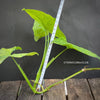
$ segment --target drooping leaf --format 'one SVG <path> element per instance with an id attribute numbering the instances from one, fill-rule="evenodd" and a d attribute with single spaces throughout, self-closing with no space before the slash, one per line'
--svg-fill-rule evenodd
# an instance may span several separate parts
<path id="1" fill-rule="evenodd" d="M 15 51 L 16 50 L 22 50 L 22 48 L 18 46 L 16 47 L 15 45 L 14 47 L 6 49 L 7 48 L 1 48 L 0 51 L 0 64 L 7 58 L 11 55 L 11 53 Z"/>
<path id="2" fill-rule="evenodd" d="M 48 31 L 49 33 L 52 33 L 53 30 L 54 24 L 55 23 L 55 18 L 53 18 L 52 16 L 41 11 L 38 10 L 34 10 L 34 9 L 25 9 L 24 7 L 22 10 L 23 10 L 32 17 L 31 18 L 33 18 L 36 21 L 37 21 L 35 24 L 36 26 L 34 26 L 36 30 L 38 30 L 39 32 L 40 28 L 41 28 L 42 32 L 39 33 L 43 33 L 44 34 L 44 36 L 43 35 L 41 35 L 41 38 L 42 36 L 44 37 L 45 36 L 45 33 L 43 33 L 43 31 L 45 32 L 45 31 Z M 64 35 L 64 33 L 60 30 L 59 25 L 56 32 L 56 37 L 62 37 L 62 38 L 66 38 L 66 36 Z M 39 30 L 38 27 L 36 27 L 37 26 L 37 22 L 39 25 L 43 25 L 39 27 Z M 45 31 L 44 31 L 45 28 Z M 35 34 L 36 35 L 36 33 Z M 34 28 L 33 28 L 34 29 Z M 37 29 L 36 28 L 37 28 Z M 39 38 L 40 38 L 40 37 Z"/>
<path id="3" fill-rule="evenodd" d="M 25 56 L 32 56 L 36 54 L 38 55 L 38 53 L 36 52 L 32 52 L 28 53 L 21 53 L 17 54 L 13 54 L 9 57 L 21 58 Z"/>
<path id="4" fill-rule="evenodd" d="M 35 52 L 25 53 L 11 54 L 16 50 L 22 50 L 22 48 L 18 46 L 15 46 L 11 48 L 1 48 L 0 51 L 0 64 L 6 59 L 9 57 L 13 57 L 20 58 L 26 56 L 32 56 L 36 54 L 38 55 L 39 54 Z"/>
<path id="5" fill-rule="evenodd" d="M 94 57 L 100 60 L 100 57 L 96 54 L 91 51 L 86 49 L 73 44 L 69 43 L 68 42 L 67 47 L 70 49 L 74 49 L 80 52 L 89 56 Z"/>
<path id="6" fill-rule="evenodd" d="M 36 21 L 35 20 L 32 30 L 33 28 L 34 34 L 34 40 L 37 41 L 41 38 L 44 37 L 44 36 L 49 34 L 50 33 L 46 30 L 45 29 L 43 26 L 44 25 L 42 25 Z"/>
<path id="7" fill-rule="evenodd" d="M 91 51 L 84 48 L 78 46 L 71 43 L 68 43 L 65 39 L 61 38 L 55 38 L 53 42 L 56 44 L 63 46 L 65 46 L 69 49 L 74 49 L 80 52 L 89 56 L 94 57 L 98 59 L 100 59 L 100 57 L 96 54 Z"/>

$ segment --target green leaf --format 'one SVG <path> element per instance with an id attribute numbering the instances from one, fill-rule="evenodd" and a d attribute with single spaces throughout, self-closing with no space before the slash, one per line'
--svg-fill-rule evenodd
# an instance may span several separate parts
<path id="1" fill-rule="evenodd" d="M 37 54 L 38 56 L 38 53 L 36 52 L 32 52 L 28 53 L 21 53 L 17 54 L 13 54 L 9 57 L 21 58 L 25 56 L 32 56 Z"/>
<path id="2" fill-rule="evenodd" d="M 68 43 L 65 39 L 61 38 L 55 38 L 53 42 L 56 44 L 63 46 L 65 46 L 69 49 L 74 49 L 80 52 L 89 56 L 94 57 L 98 59 L 100 59 L 100 57 L 96 54 L 91 51 L 84 48 L 78 46 L 71 43 Z"/>
<path id="3" fill-rule="evenodd" d="M 67 42 L 66 39 L 62 38 L 62 37 L 58 38 L 55 38 L 53 42 L 54 43 L 62 46 L 66 46 Z"/>
<path id="4" fill-rule="evenodd" d="M 26 56 L 32 56 L 36 54 L 38 55 L 38 53 L 34 52 L 26 53 L 12 54 L 15 50 L 22 50 L 22 48 L 18 46 L 15 46 L 11 48 L 1 48 L 0 51 L 0 64 L 6 59 L 9 57 L 13 57 L 20 58 Z"/>
<path id="5" fill-rule="evenodd" d="M 15 45 L 14 47 L 6 49 L 7 48 L 1 48 L 0 51 L 0 64 L 7 58 L 10 56 L 13 51 L 18 50 L 22 50 L 22 48 L 18 46 L 16 47 Z"/>
<path id="6" fill-rule="evenodd" d="M 46 30 L 45 29 L 42 24 L 41 24 L 36 21 L 35 20 L 32 30 L 33 28 L 34 34 L 34 40 L 37 41 L 41 38 L 49 34 L 50 33 Z"/>
<path id="7" fill-rule="evenodd" d="M 34 26 L 36 30 L 39 30 L 37 31 L 42 30 L 42 32 L 41 31 L 38 33 L 43 33 L 44 35 L 42 35 L 38 38 L 43 37 L 45 36 L 45 32 L 44 34 L 43 32 L 48 31 L 46 32 L 52 33 L 55 21 L 55 18 L 54 18 L 50 15 L 38 10 L 31 9 L 27 9 L 23 8 L 22 10 L 24 11 L 32 17 L 30 18 L 32 18 L 36 21 L 38 21 L 33 25 L 37 25 L 35 26 Z M 58 25 L 56 33 L 56 37 L 59 37 L 66 38 L 66 37 L 62 31 L 60 29 Z M 39 25 L 39 27 L 35 27 L 38 26 Z M 37 38 L 36 40 L 38 40 Z M 33 29 L 34 31 L 34 28 Z M 36 36 L 36 33 L 35 34 Z"/>
<path id="8" fill-rule="evenodd" d="M 74 49 L 82 53 L 92 57 L 96 58 L 100 60 L 100 57 L 96 54 L 91 51 L 86 49 L 73 44 L 69 43 L 67 43 L 66 47 L 67 45 L 68 49 Z"/>
<path id="9" fill-rule="evenodd" d="M 25 73 L 21 67 L 16 61 L 12 56 L 12 58 L 13 60 L 21 73 L 26 81 L 30 88 L 33 92 L 34 93 L 37 91 L 35 90 L 30 82 L 30 81 Z"/>

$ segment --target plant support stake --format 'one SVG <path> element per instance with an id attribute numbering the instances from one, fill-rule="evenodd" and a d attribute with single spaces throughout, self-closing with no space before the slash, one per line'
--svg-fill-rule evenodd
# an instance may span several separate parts
<path id="1" fill-rule="evenodd" d="M 55 37 L 56 32 L 57 28 L 57 27 L 59 23 L 60 18 L 63 7 L 64 3 L 64 0 L 61 0 L 59 8 L 57 14 L 56 19 L 53 30 L 50 41 L 48 49 L 46 55 L 44 63 L 41 74 L 38 86 L 37 85 L 37 89 L 41 90 L 40 89 L 41 87 L 40 86 L 42 83 L 46 69 L 46 68 L 49 58 L 53 44 L 54 43 L 52 43 Z"/>

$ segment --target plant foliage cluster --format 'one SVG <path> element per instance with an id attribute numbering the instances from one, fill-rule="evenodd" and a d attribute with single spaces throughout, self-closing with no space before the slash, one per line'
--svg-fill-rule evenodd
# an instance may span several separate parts
<path id="1" fill-rule="evenodd" d="M 53 29 L 55 21 L 55 18 L 54 18 L 50 15 L 38 10 L 32 9 L 27 9 L 23 8 L 22 10 L 26 12 L 33 20 L 34 18 L 34 24 L 32 29 L 33 29 L 34 36 L 34 40 L 37 42 L 40 38 L 45 37 L 45 44 L 43 56 L 39 69 L 37 73 L 37 75 L 35 80 L 34 82 L 33 80 L 34 84 L 33 86 L 25 73 L 21 67 L 16 61 L 15 58 L 21 58 L 25 56 L 27 56 L 40 55 L 36 52 L 22 53 L 12 53 L 17 50 L 22 50 L 22 48 L 18 46 L 15 46 L 11 48 L 1 48 L 0 51 L 0 64 L 6 59 L 9 57 L 11 57 L 17 66 L 23 76 L 31 89 L 34 92 L 32 93 L 36 93 L 38 94 L 43 93 L 47 91 L 52 87 L 61 83 L 79 74 L 85 71 L 94 70 L 100 70 L 100 68 L 84 68 L 81 70 L 66 78 L 62 80 L 51 85 L 44 89 L 42 85 L 41 84 L 42 91 L 38 91 L 37 88 L 38 83 L 39 85 L 39 81 L 41 73 L 41 72 L 44 62 L 44 61 L 47 51 L 49 44 L 50 38 L 50 34 L 52 34 Z M 100 57 L 96 54 L 86 49 L 73 44 L 68 42 L 65 35 L 64 34 L 60 29 L 58 25 L 54 41 L 51 42 L 54 43 L 58 45 L 65 46 L 66 48 L 62 51 L 55 57 L 52 58 L 48 63 L 46 67 L 47 69 L 53 61 L 57 59 L 57 57 L 58 57 L 64 52 L 68 49 L 74 49 L 82 53 L 92 57 L 96 58 L 100 60 Z"/>

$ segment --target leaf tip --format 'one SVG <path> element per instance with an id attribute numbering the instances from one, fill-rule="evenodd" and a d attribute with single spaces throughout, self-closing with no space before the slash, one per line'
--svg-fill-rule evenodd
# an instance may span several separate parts
<path id="1" fill-rule="evenodd" d="M 20 46 L 16 46 L 16 50 L 22 50 L 22 48 Z"/>
<path id="2" fill-rule="evenodd" d="M 35 53 L 37 54 L 38 57 L 39 55 L 39 53 Z"/>
<path id="3" fill-rule="evenodd" d="M 1 60 L 0 63 L 1 64 L 2 64 Z"/>
<path id="4" fill-rule="evenodd" d="M 34 41 L 37 42 L 38 42 L 39 39 L 35 37 L 34 36 Z"/>
<path id="5" fill-rule="evenodd" d="M 100 60 L 100 57 L 97 58 Z"/>
<path id="6" fill-rule="evenodd" d="M 25 11 L 25 8 L 22 8 L 24 9 L 20 9 L 23 11 Z"/>

